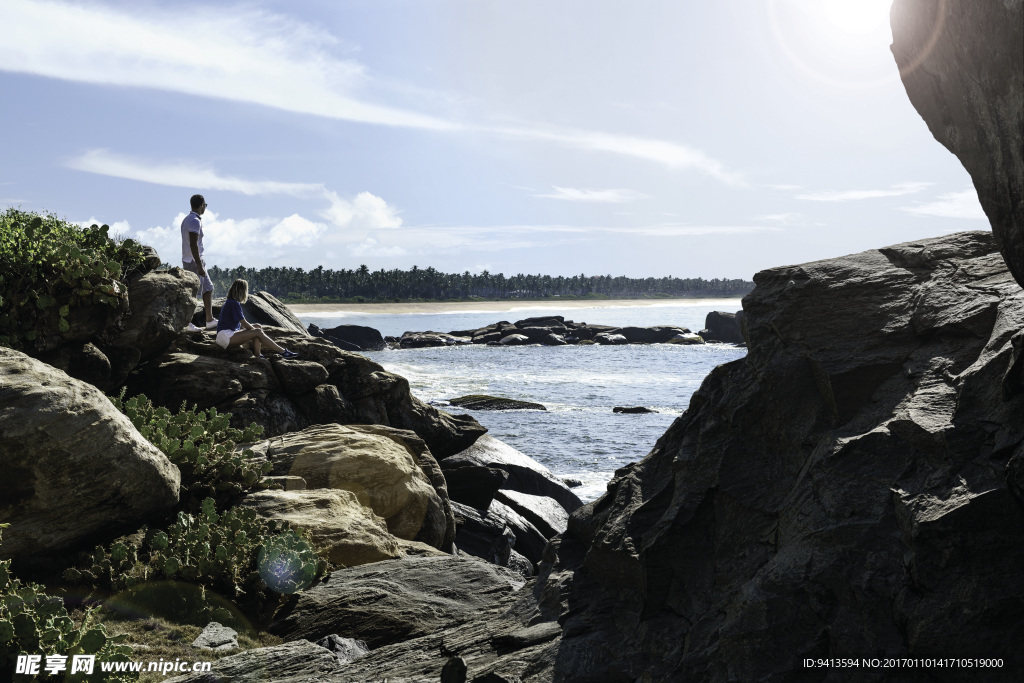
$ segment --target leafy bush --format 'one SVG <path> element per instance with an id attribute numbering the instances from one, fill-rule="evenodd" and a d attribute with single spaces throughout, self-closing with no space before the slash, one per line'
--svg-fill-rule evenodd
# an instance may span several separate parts
<path id="1" fill-rule="evenodd" d="M 119 644 L 120 638 L 108 636 L 102 624 L 92 625 L 93 610 L 88 610 L 81 624 L 77 626 L 68 614 L 62 599 L 45 593 L 43 586 L 33 583 L 24 583 L 10 575 L 10 560 L 0 561 L 0 679 L 13 680 L 17 655 L 41 655 L 45 664 L 47 654 L 68 656 L 68 673 L 72 655 L 96 655 L 98 661 L 128 661 L 132 651 L 128 646 Z M 131 680 L 124 674 L 116 676 L 103 674 L 97 665 L 88 680 Z M 81 677 L 68 675 L 65 680 L 73 680 Z M 0 524 L 0 533 L 8 524 Z"/>
<path id="2" fill-rule="evenodd" d="M 161 450 L 181 471 L 181 503 L 194 511 L 205 497 L 214 497 L 222 507 L 242 493 L 269 488 L 260 481 L 273 467 L 268 463 L 255 461 L 253 451 L 246 449 L 240 454 L 233 451 L 238 443 L 252 443 L 262 432 L 262 425 L 249 425 L 244 431 L 229 427 L 230 414 L 219 414 L 215 408 L 204 410 L 189 409 L 185 404 L 175 415 L 163 407 L 156 408 L 146 396 L 140 395 L 125 399 L 123 389 L 117 397 L 111 397 L 112 403 L 127 416 L 142 435 Z"/>
<path id="3" fill-rule="evenodd" d="M 76 307 L 88 305 L 105 305 L 117 308 L 128 297 L 124 279 L 143 259 L 142 246 L 130 239 L 118 242 L 110 238 L 108 225 L 84 228 L 51 215 L 40 215 L 11 208 L 0 214 L 0 345 L 21 348 L 27 342 L 41 349 L 49 336 L 70 331 L 68 317 Z"/>
<path id="4" fill-rule="evenodd" d="M 258 620 L 274 594 L 290 594 L 307 587 L 327 570 L 327 563 L 318 557 L 307 534 L 290 530 L 285 523 L 260 519 L 252 508 L 236 507 L 218 514 L 213 498 L 207 498 L 196 515 L 179 512 L 175 523 L 165 530 L 147 531 L 141 541 L 116 541 L 107 548 L 97 547 L 85 569 L 69 569 L 64 574 L 65 580 L 115 592 L 130 592 L 135 603 L 146 603 L 166 617 L 203 623 L 210 620 L 231 623 L 237 621 L 231 610 L 206 594 L 207 589 L 231 601 Z M 159 588 L 147 596 L 146 582 L 179 581 L 201 587 L 202 591 L 167 591 Z"/>

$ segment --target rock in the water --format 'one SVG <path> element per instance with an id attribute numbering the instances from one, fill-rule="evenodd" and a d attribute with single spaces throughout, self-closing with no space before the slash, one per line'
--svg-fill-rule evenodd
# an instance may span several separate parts
<path id="1" fill-rule="evenodd" d="M 738 319 L 738 313 L 733 313 L 717 311 L 712 311 L 707 314 L 705 322 L 705 329 L 701 331 L 699 336 L 706 341 L 740 344 L 744 343 L 744 337 Z"/>
<path id="2" fill-rule="evenodd" d="M 640 414 L 657 413 L 658 411 L 641 406 L 625 407 L 617 406 L 613 408 L 613 413 L 622 414 Z"/>
<path id="3" fill-rule="evenodd" d="M 451 346 L 473 343 L 469 337 L 458 337 L 445 333 L 429 332 L 407 332 L 403 334 L 399 342 L 400 348 L 406 349 L 436 347 Z"/>
<path id="4" fill-rule="evenodd" d="M 808 675 L 800 657 L 862 657 L 867 651 L 890 657 L 1002 657 L 1006 667 L 990 680 L 1011 680 L 1024 664 L 1018 644 L 1024 640 L 1024 510 L 1008 489 L 1006 467 L 1014 453 L 1024 453 L 1024 390 L 1003 383 L 1020 352 L 1013 340 L 1024 326 L 1024 294 L 1010 275 L 988 232 L 972 232 L 907 243 L 831 260 L 766 270 L 755 276 L 756 289 L 743 299 L 750 354 L 712 370 L 682 415 L 641 462 L 618 471 L 606 495 L 573 514 L 549 565 L 575 569 L 567 599 L 555 680 L 796 680 Z M 948 679 L 968 680 L 977 674 L 964 670 Z"/>
<path id="5" fill-rule="evenodd" d="M 332 424 L 312 427 L 268 440 L 261 451 L 273 466 L 273 474 L 302 477 L 308 489 L 332 489 L 350 491 L 361 504 L 386 521 L 388 531 L 398 538 L 423 542 L 438 548 L 449 549 L 455 533 L 453 517 L 447 503 L 447 495 L 435 490 L 430 463 L 436 464 L 423 443 L 412 433 L 381 426 L 343 425 Z"/>
<path id="6" fill-rule="evenodd" d="M 419 637 L 468 620 L 475 614 L 491 606 L 503 596 L 521 588 L 524 583 L 521 577 L 511 571 L 478 560 L 449 557 L 408 557 L 403 559 L 374 563 L 333 572 L 326 580 L 310 589 L 291 597 L 268 628 L 270 632 L 289 640 L 303 638 L 315 640 L 335 633 L 365 641 L 372 648 Z"/>
<path id="7" fill-rule="evenodd" d="M 545 406 L 538 403 L 485 395 L 469 395 L 460 397 L 449 399 L 450 405 L 471 410 L 546 410 Z"/>
<path id="8" fill-rule="evenodd" d="M 250 650 L 212 662 L 211 672 L 192 673 L 166 680 L 166 683 L 207 683 L 214 681 L 225 683 L 265 683 L 270 680 L 276 683 L 307 683 L 314 680 L 325 680 L 341 670 L 336 656 L 330 651 L 306 640 L 299 640 L 281 645 Z"/>
<path id="9" fill-rule="evenodd" d="M 582 505 L 580 499 L 561 481 L 542 465 L 515 449 L 488 435 L 483 435 L 474 445 L 462 452 L 444 459 L 440 463 L 443 470 L 469 465 L 501 469 L 509 473 L 505 488 L 529 494 L 553 498 L 568 512 L 573 512 Z"/>
<path id="10" fill-rule="evenodd" d="M 238 648 L 237 633 L 234 629 L 224 626 L 217 622 L 210 622 L 192 643 L 194 648 L 216 651 L 230 651 Z"/>
<path id="11" fill-rule="evenodd" d="M 691 331 L 686 328 L 674 326 L 656 326 L 652 327 L 622 327 L 609 334 L 617 334 L 623 336 L 629 344 L 643 344 L 664 343 L 679 335 L 689 334 Z"/>
<path id="12" fill-rule="evenodd" d="M 698 334 L 690 333 L 678 334 L 670 338 L 666 343 L 680 345 L 698 345 L 706 343 L 704 338 Z"/>
<path id="13" fill-rule="evenodd" d="M 315 489 L 291 491 L 269 490 L 250 494 L 243 499 L 242 505 L 253 507 L 264 519 L 287 521 L 294 527 L 308 530 L 316 546 L 325 551 L 330 562 L 343 566 L 355 566 L 399 557 L 403 554 L 395 538 L 388 530 L 386 522 L 358 500 L 355 494 L 346 490 Z"/>
<path id="14" fill-rule="evenodd" d="M 342 637 L 336 634 L 331 634 L 326 637 L 317 641 L 317 645 L 326 649 L 334 653 L 338 660 L 339 664 L 345 664 L 356 659 L 363 656 L 370 651 L 365 641 Z"/>
<path id="15" fill-rule="evenodd" d="M 327 329 L 323 329 L 311 324 L 308 328 L 308 332 L 313 336 L 325 338 L 347 350 L 358 351 L 378 351 L 386 348 L 385 341 L 379 331 L 371 327 L 356 325 L 341 325 Z"/>
<path id="16" fill-rule="evenodd" d="M 627 344 L 628 340 L 624 335 L 610 332 L 604 332 L 596 335 L 593 340 L 597 343 L 603 345 L 620 345 Z"/>
<path id="17" fill-rule="evenodd" d="M 529 337 L 522 334 L 515 333 L 500 337 L 498 341 L 499 344 L 506 346 L 528 345 L 532 343 Z"/>
<path id="18" fill-rule="evenodd" d="M 957 156 L 970 175 L 1000 250 L 1018 284 L 1024 286 L 1024 156 L 1024 16 L 1024 3 L 1017 0 L 895 0 L 891 9 L 892 49 L 908 96 L 936 139 Z"/>
<path id="19" fill-rule="evenodd" d="M 164 513 L 177 503 L 180 473 L 164 454 L 139 434 L 129 420 L 95 387 L 67 376 L 63 372 L 14 350 L 0 347 L 0 520 L 11 525 L 3 534 L 0 557 L 28 556 L 71 548 L 101 532 L 113 535 L 127 527 L 136 528 L 143 519 Z"/>

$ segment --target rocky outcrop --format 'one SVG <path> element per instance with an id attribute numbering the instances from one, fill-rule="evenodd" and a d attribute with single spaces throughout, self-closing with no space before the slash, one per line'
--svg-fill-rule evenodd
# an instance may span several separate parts
<path id="1" fill-rule="evenodd" d="M 450 399 L 448 403 L 453 406 L 471 410 L 538 410 L 545 411 L 547 407 L 538 403 L 485 395 L 469 395 Z"/>
<path id="2" fill-rule="evenodd" d="M 302 639 L 280 645 L 254 649 L 211 662 L 211 671 L 204 673 L 192 673 L 168 679 L 166 683 L 207 683 L 212 680 L 224 683 L 263 683 L 271 679 L 276 683 L 307 683 L 312 680 L 325 680 L 342 670 L 337 658 L 332 651 Z"/>
<path id="3" fill-rule="evenodd" d="M 249 292 L 248 300 L 241 305 L 245 318 L 249 323 L 275 327 L 305 336 L 310 336 L 303 324 L 286 306 L 270 293 L 265 291 Z M 201 301 L 193 308 L 192 321 L 196 326 L 203 327 L 205 323 L 205 312 Z M 212 302 L 213 316 L 217 319 L 227 297 L 221 297 Z"/>
<path id="4" fill-rule="evenodd" d="M 254 508 L 263 519 L 285 521 L 293 527 L 309 531 L 317 548 L 325 553 L 331 563 L 338 566 L 355 566 L 404 556 L 397 540 L 389 531 L 386 521 L 365 505 L 351 491 L 322 489 L 290 491 L 270 490 L 249 494 L 241 504 Z"/>
<path id="5" fill-rule="evenodd" d="M 936 139 L 955 154 L 970 174 L 1000 250 L 1018 284 L 1024 287 L 1024 49 L 1024 3 L 1017 0 L 895 0 L 891 13 L 893 40 L 892 49 L 908 96 Z"/>
<path id="6" fill-rule="evenodd" d="M 164 271 L 155 271 L 130 278 L 128 284 L 130 313 L 112 346 L 138 349 L 140 360 L 149 360 L 168 347 L 189 322 L 194 302 L 194 294 L 198 287 L 198 276 L 179 267 Z"/>
<path id="7" fill-rule="evenodd" d="M 642 406 L 637 406 L 627 407 L 617 406 L 613 408 L 612 412 L 618 414 L 642 414 L 657 413 L 658 411 Z"/>
<path id="8" fill-rule="evenodd" d="M 435 632 L 470 620 L 478 613 L 494 605 L 503 596 L 518 590 L 525 584 L 522 578 L 506 569 L 472 559 L 421 557 L 375 563 L 332 572 L 323 582 L 290 598 L 267 630 L 288 640 L 302 639 L 317 640 L 332 633 L 366 642 L 372 649 Z"/>
<path id="9" fill-rule="evenodd" d="M 741 344 L 745 342 L 740 323 L 743 315 L 742 311 L 735 313 L 712 311 L 707 314 L 705 322 L 705 328 L 698 333 L 705 341 Z"/>
<path id="10" fill-rule="evenodd" d="M 400 539 L 418 541 L 450 552 L 455 532 L 454 521 L 440 469 L 422 440 L 413 433 L 377 425 L 359 425 L 345 426 L 333 424 L 307 428 L 300 432 L 291 433 L 254 445 L 253 450 L 272 464 L 274 475 L 301 477 L 307 490 L 343 490 L 351 493 L 357 503 L 371 511 L 386 523 L 385 531 Z"/>
<path id="11" fill-rule="evenodd" d="M 386 348 L 386 343 L 378 330 L 369 327 L 356 325 L 341 325 L 327 329 L 322 329 L 311 323 L 306 330 L 313 336 L 324 338 L 329 340 L 345 350 L 356 351 L 378 351 Z"/>
<path id="12" fill-rule="evenodd" d="M 69 549 L 86 542 L 96 533 L 120 529 L 134 530 L 143 519 L 164 513 L 177 503 L 180 473 L 164 454 L 140 435 L 125 416 L 95 387 L 67 376 L 64 372 L 11 349 L 0 348 L 0 522 L 12 525 L 4 533 L 0 557 L 22 557 Z"/>
<path id="13" fill-rule="evenodd" d="M 449 415 L 421 402 L 410 394 L 408 381 L 360 355 L 342 350 L 326 340 L 267 326 L 270 337 L 300 354 L 297 361 L 281 361 L 275 356 L 267 360 L 254 360 L 248 350 L 238 346 L 224 351 L 214 343 L 213 332 L 182 333 L 164 353 L 139 367 L 128 379 L 128 393 L 144 393 L 157 404 L 176 410 L 184 403 L 231 413 L 235 425 L 263 424 L 266 436 L 275 436 L 317 424 L 378 424 L 412 431 L 425 441 L 433 455 L 440 458 L 462 451 L 487 430 L 469 416 Z"/>
<path id="14" fill-rule="evenodd" d="M 1022 664 L 1017 644 L 1024 638 L 1024 510 L 1007 485 L 1007 461 L 1024 456 L 1024 386 L 1019 369 L 1024 325 L 1024 294 L 1011 277 L 989 233 L 973 232 L 902 244 L 837 259 L 763 271 L 755 276 L 756 289 L 744 299 L 749 354 L 713 370 L 682 415 L 641 462 L 618 471 L 605 496 L 574 513 L 552 559 L 543 566 L 549 593 L 563 595 L 563 631 L 554 680 L 795 680 L 805 675 L 802 657 L 1004 657 L 1005 667 L 989 680 L 1010 680 Z M 944 671 L 944 680 L 973 680 L 975 671 Z"/>
<path id="15" fill-rule="evenodd" d="M 566 320 L 561 316 L 548 316 L 524 319 L 513 323 L 502 321 L 474 330 L 458 330 L 448 333 L 432 332 L 405 332 L 400 339 L 388 338 L 393 348 L 415 348 L 471 344 L 481 344 L 511 346 L 531 345 L 560 346 L 593 342 L 604 344 L 702 343 L 702 339 L 684 327 L 665 325 L 647 327 L 594 325 Z"/>

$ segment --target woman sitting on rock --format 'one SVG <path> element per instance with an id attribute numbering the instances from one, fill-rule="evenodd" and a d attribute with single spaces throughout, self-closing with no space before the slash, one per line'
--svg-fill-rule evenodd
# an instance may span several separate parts
<path id="1" fill-rule="evenodd" d="M 261 352 L 261 347 L 265 345 L 269 350 L 281 353 L 281 357 L 286 359 L 295 358 L 299 355 L 276 344 L 266 333 L 259 324 L 251 324 L 245 320 L 241 306 L 248 298 L 248 282 L 243 279 L 236 279 L 229 289 L 226 300 L 220 312 L 217 329 L 216 344 L 225 349 L 252 341 L 252 355 L 257 358 L 265 358 Z"/>

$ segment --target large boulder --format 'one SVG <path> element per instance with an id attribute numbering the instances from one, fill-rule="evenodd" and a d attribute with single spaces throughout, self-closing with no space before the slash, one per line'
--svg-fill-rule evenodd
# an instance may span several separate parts
<path id="1" fill-rule="evenodd" d="M 59 370 L 16 351 L 0 347 L 0 487 L 0 520 L 11 525 L 4 533 L 0 557 L 20 557 L 70 549 L 103 534 L 110 536 L 123 529 L 136 529 L 141 520 L 165 513 L 178 502 L 180 473 L 164 454 L 139 434 L 130 422 L 96 387 L 71 378 Z"/>
<path id="2" fill-rule="evenodd" d="M 271 439 L 255 447 L 273 465 L 273 475 L 302 477 L 307 489 L 331 489 L 351 492 L 357 501 L 385 521 L 387 530 L 397 538 L 422 542 L 440 549 L 450 550 L 455 531 L 453 515 L 448 504 L 446 488 L 438 491 L 431 480 L 436 464 L 423 442 L 411 432 L 375 425 L 368 426 L 332 424 L 312 427 Z"/>
<path id="3" fill-rule="evenodd" d="M 254 508 L 261 517 L 270 520 L 287 521 L 294 527 L 309 531 L 317 548 L 323 550 L 332 564 L 339 566 L 353 566 L 401 557 L 403 553 L 395 538 L 389 531 L 386 521 L 362 503 L 354 493 L 346 490 L 322 489 L 292 491 L 270 490 L 248 494 L 241 504 Z"/>
<path id="4" fill-rule="evenodd" d="M 546 411 L 546 407 L 539 403 L 486 395 L 475 394 L 449 399 L 448 403 L 453 406 L 471 410 L 535 410 Z"/>
<path id="5" fill-rule="evenodd" d="M 644 344 L 663 343 L 667 342 L 675 336 L 689 334 L 690 330 L 683 327 L 671 326 L 636 327 L 629 326 L 616 329 L 612 334 L 617 334 L 623 336 L 631 344 Z"/>
<path id="6" fill-rule="evenodd" d="M 327 329 L 322 329 L 315 325 L 309 324 L 308 331 L 312 336 L 321 337 L 329 340 L 346 350 L 357 351 L 378 351 L 386 348 L 385 341 L 379 331 L 371 327 L 356 325 L 341 325 Z"/>
<path id="7" fill-rule="evenodd" d="M 892 49 L 908 96 L 935 138 L 957 156 L 970 175 L 1000 250 L 1018 284 L 1024 286 L 1024 190 L 1024 49 L 1024 5 L 1018 0 L 895 0 L 891 11 Z"/>
<path id="8" fill-rule="evenodd" d="M 581 507 L 582 503 L 566 484 L 552 474 L 547 468 L 519 451 L 491 436 L 483 435 L 472 446 L 457 454 L 441 459 L 440 465 L 443 471 L 468 466 L 485 467 L 503 470 L 509 475 L 503 488 L 533 495 L 549 497 L 558 502 L 566 511 L 571 513 Z"/>
<path id="9" fill-rule="evenodd" d="M 177 267 L 164 271 L 154 271 L 128 279 L 128 290 L 130 311 L 125 320 L 124 327 L 110 345 L 138 349 L 141 360 L 148 360 L 157 355 L 169 346 L 192 318 L 194 307 L 194 294 L 198 287 L 198 275 Z"/>
<path id="10" fill-rule="evenodd" d="M 310 336 L 302 322 L 292 313 L 288 307 L 267 291 L 249 292 L 248 300 L 241 305 L 245 318 L 249 323 L 280 328 L 304 336 Z M 205 325 L 205 314 L 203 305 L 200 301 L 193 310 L 192 321 L 195 325 L 202 327 Z M 227 297 L 220 297 L 212 301 L 212 311 L 215 318 L 219 317 L 220 311 Z"/>
<path id="11" fill-rule="evenodd" d="M 292 597 L 279 611 L 267 630 L 287 640 L 317 640 L 331 634 L 363 640 L 373 649 L 389 644 L 423 636 L 466 621 L 524 585 L 522 577 L 512 571 L 477 560 L 451 557 L 409 557 L 335 571 L 321 583 Z"/>
<path id="12" fill-rule="evenodd" d="M 1024 451 L 1024 389 L 1018 371 L 1024 315 L 1024 297 L 987 232 L 972 232 L 902 244 L 837 259 L 762 271 L 755 276 L 756 289 L 743 299 L 750 354 L 713 370 L 681 416 L 641 462 L 618 471 L 605 496 L 575 512 L 546 571 L 559 566 L 574 571 L 563 607 L 567 611 L 555 680 L 795 680 L 806 676 L 801 657 L 998 657 L 1005 663 L 986 680 L 1013 680 L 1022 665 L 1019 643 L 1024 639 L 1024 510 L 1007 485 L 1007 462 Z M 974 680 L 976 671 L 947 670 L 943 680 Z"/>
<path id="13" fill-rule="evenodd" d="M 269 335 L 281 344 L 300 353 L 298 361 L 281 361 L 275 354 L 266 360 L 256 360 L 242 346 L 223 350 L 215 344 L 213 332 L 182 333 L 164 353 L 138 367 L 128 379 L 128 393 L 144 393 L 157 404 L 176 410 L 184 403 L 231 412 L 235 427 L 253 423 L 264 425 L 266 436 L 274 436 L 316 424 L 377 424 L 413 431 L 422 439 L 435 457 L 444 457 L 465 449 L 487 430 L 471 417 L 441 412 L 411 396 L 407 379 L 384 371 L 383 367 L 363 356 L 342 350 L 326 340 L 267 326 Z"/>
<path id="14" fill-rule="evenodd" d="M 719 311 L 712 311 L 707 314 L 705 322 L 705 329 L 700 331 L 700 336 L 707 341 L 740 344 L 744 343 L 744 337 L 739 322 L 739 314 Z"/>

